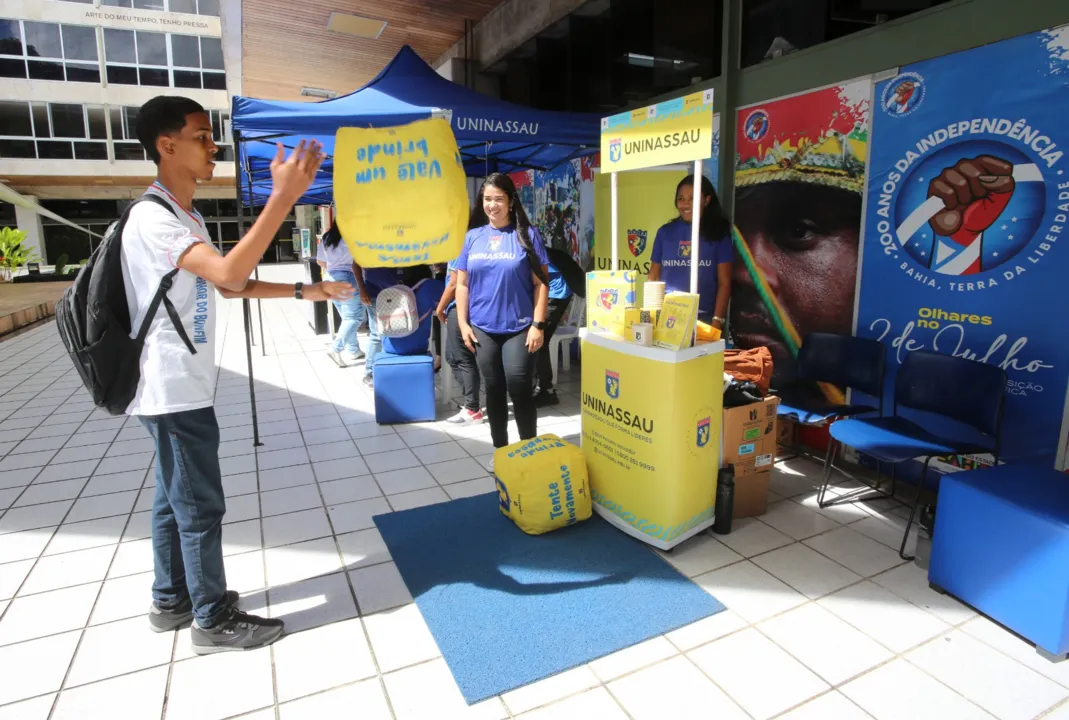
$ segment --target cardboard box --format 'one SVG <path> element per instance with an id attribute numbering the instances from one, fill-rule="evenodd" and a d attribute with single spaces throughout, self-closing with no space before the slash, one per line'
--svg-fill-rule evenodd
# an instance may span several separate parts
<path id="1" fill-rule="evenodd" d="M 723 446 L 722 463 L 735 465 L 735 486 L 734 517 L 748 517 L 762 514 L 766 511 L 769 483 L 776 455 L 778 435 L 777 422 L 778 397 L 769 397 L 762 402 L 723 410 L 722 442 Z"/>
<path id="2" fill-rule="evenodd" d="M 780 447 L 790 448 L 794 447 L 796 440 L 796 425 L 795 421 L 789 418 L 778 418 L 777 423 L 777 445 Z"/>

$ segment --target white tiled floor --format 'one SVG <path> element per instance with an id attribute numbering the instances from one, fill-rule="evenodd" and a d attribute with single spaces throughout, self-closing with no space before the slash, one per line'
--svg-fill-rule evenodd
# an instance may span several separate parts
<path id="1" fill-rule="evenodd" d="M 818 466 L 801 459 L 776 468 L 768 514 L 738 523 L 729 537 L 700 536 L 674 551 L 667 559 L 728 606 L 724 613 L 542 682 L 468 708 L 370 518 L 377 514 L 494 490 L 483 463 L 491 450 L 488 428 L 379 427 L 355 369 L 339 369 L 327 358 L 296 301 L 263 302 L 268 355 L 253 347 L 262 447 L 253 448 L 240 304 L 220 300 L 218 401 L 228 511 L 224 532 L 228 584 L 242 593 L 244 608 L 286 618 L 290 634 L 270 649 L 197 659 L 189 650 L 189 630 L 155 636 L 145 622 L 151 576 L 149 512 L 154 483 L 152 447 L 138 423 L 93 411 L 50 323 L 0 342 L 0 720 L 115 719 L 158 720 L 321 720 L 348 717 L 389 720 L 623 718 L 786 718 L 793 720 L 1020 718 L 1069 718 L 1069 664 L 1050 665 L 1018 638 L 961 605 L 928 589 L 924 572 L 897 559 L 903 512 L 886 503 L 819 510 L 813 498 Z M 573 438 L 579 433 L 578 374 L 560 384 L 562 405 L 541 414 L 540 429 Z"/>

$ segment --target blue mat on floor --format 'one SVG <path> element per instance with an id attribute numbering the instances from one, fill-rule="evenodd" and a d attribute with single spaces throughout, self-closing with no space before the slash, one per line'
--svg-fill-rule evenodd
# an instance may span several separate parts
<path id="1" fill-rule="evenodd" d="M 720 612 L 725 607 L 639 541 L 622 533 L 595 515 L 585 523 L 538 537 L 527 536 L 501 514 L 496 493 L 374 517 L 375 523 L 433 635 L 467 703 L 472 704 L 575 667 Z"/>

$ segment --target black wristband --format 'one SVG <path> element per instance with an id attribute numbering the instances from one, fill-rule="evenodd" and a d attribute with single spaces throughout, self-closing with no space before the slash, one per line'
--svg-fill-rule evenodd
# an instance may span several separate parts
<path id="1" fill-rule="evenodd" d="M 294 288 L 294 297 L 299 300 L 303 300 L 303 282 L 296 282 Z"/>

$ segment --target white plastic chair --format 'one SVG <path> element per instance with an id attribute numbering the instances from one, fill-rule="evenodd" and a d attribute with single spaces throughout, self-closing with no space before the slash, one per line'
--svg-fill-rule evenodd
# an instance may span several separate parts
<path id="1" fill-rule="evenodd" d="M 574 294 L 564 321 L 558 327 L 551 338 L 549 347 L 553 384 L 555 388 L 558 383 L 558 365 L 561 346 L 567 341 L 568 345 L 564 348 L 563 365 L 565 371 L 570 371 L 571 342 L 579 338 L 579 328 L 583 325 L 585 318 L 586 300 Z"/>

